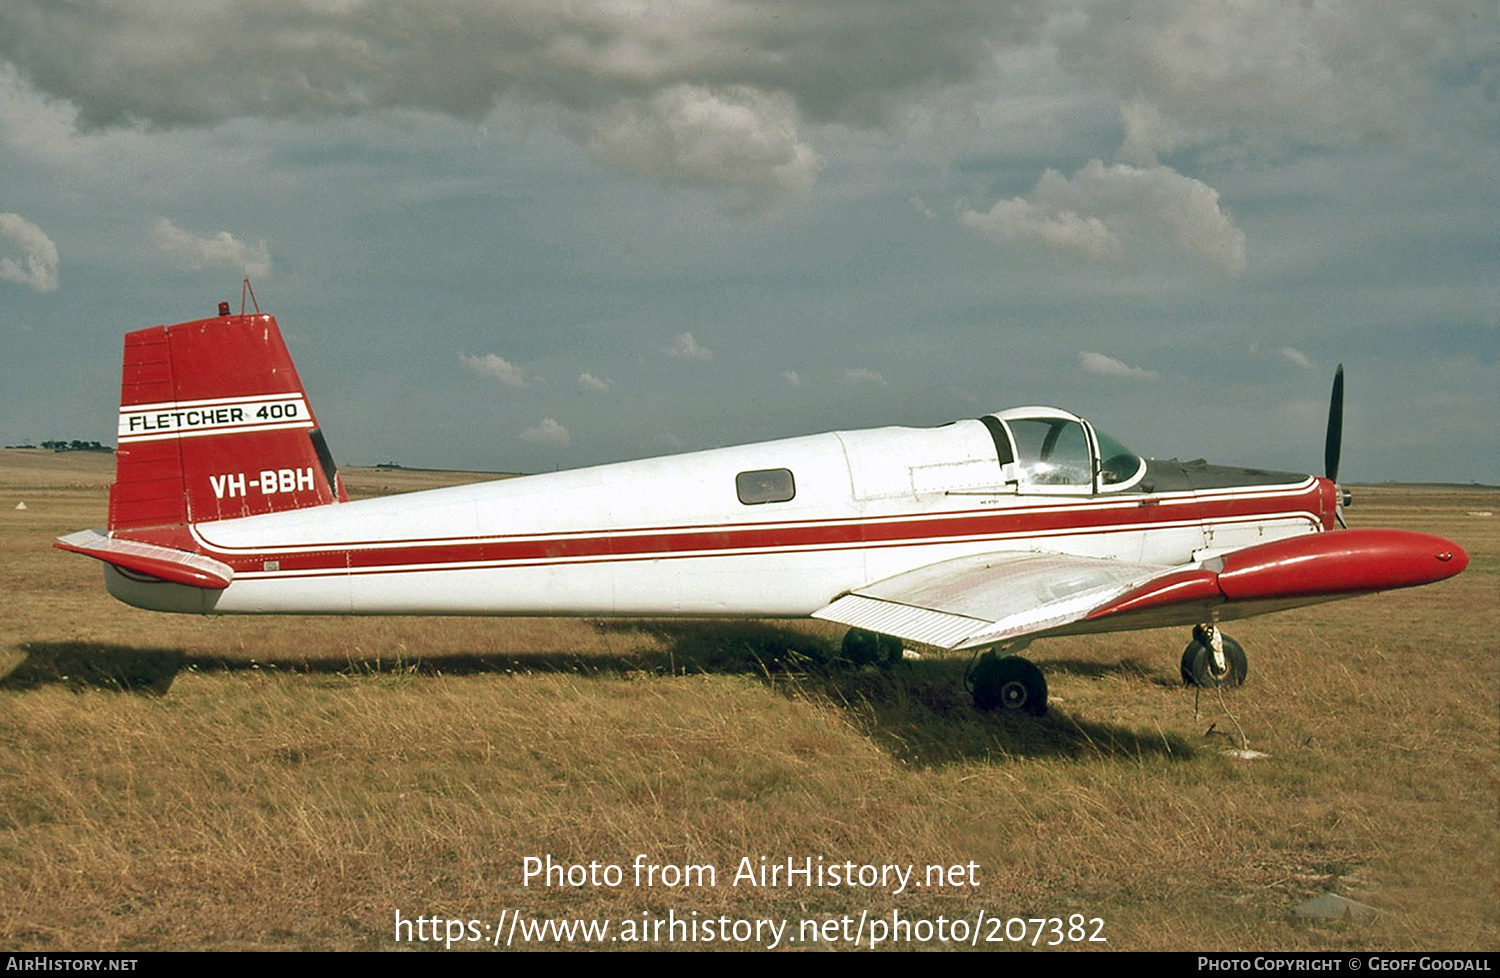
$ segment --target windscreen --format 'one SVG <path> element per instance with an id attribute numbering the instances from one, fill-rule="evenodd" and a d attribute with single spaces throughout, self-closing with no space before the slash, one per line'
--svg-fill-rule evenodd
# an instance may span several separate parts
<path id="1" fill-rule="evenodd" d="M 1022 485 L 1053 486 L 1071 486 L 1091 489 L 1093 482 L 1092 457 L 1087 436 L 1082 424 L 1075 420 L 1056 418 L 1007 420 L 1015 441 L 1018 455 L 1016 462 Z"/>
<path id="2" fill-rule="evenodd" d="M 1095 436 L 1098 443 L 1101 462 L 1101 489 L 1106 492 L 1125 488 L 1135 483 L 1144 475 L 1146 464 L 1144 460 L 1116 439 L 1096 428 Z"/>

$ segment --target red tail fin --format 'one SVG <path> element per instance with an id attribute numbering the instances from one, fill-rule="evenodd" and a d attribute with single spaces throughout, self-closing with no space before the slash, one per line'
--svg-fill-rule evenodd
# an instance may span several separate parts
<path id="1" fill-rule="evenodd" d="M 222 316 L 168 327 L 158 326 L 126 334 L 115 483 L 110 492 L 110 531 L 211 521 L 327 504 L 345 498 L 334 466 L 274 318 L 268 315 Z"/>

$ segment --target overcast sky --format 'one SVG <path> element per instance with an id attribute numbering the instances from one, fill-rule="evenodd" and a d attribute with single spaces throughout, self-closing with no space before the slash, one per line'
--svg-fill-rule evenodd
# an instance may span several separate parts
<path id="1" fill-rule="evenodd" d="M 262 309 L 277 315 L 337 459 L 346 463 L 536 471 L 849 427 L 932 425 L 1026 403 L 1068 407 L 1143 453 L 1320 472 L 1329 385 L 1338 361 L 1348 369 L 1344 478 L 1500 482 L 1500 15 L 1494 0 L 1097 0 L 811 0 L 781 4 L 730 0 L 4 0 L 0 31 L 0 440 L 113 439 L 123 331 L 207 316 L 250 275 Z"/>

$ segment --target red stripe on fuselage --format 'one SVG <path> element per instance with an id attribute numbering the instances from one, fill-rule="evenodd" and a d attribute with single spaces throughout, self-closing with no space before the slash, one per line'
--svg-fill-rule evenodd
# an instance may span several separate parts
<path id="1" fill-rule="evenodd" d="M 269 555 L 430 546 L 475 545 L 494 542 L 596 540 L 639 536 L 659 538 L 679 534 L 782 532 L 814 528 L 887 526 L 891 537 L 908 536 L 901 529 L 913 524 L 929 525 L 934 521 L 1003 519 L 1018 524 L 1027 518 L 1053 522 L 1063 515 L 1085 513 L 1094 525 L 1121 523 L 1102 514 L 1126 514 L 1120 529 L 1179 524 L 1214 523 L 1263 516 L 1303 515 L 1316 519 L 1316 508 L 1300 505 L 1317 499 L 1316 484 L 1312 481 L 1288 487 L 1258 487 L 1252 495 L 1241 490 L 1236 498 L 1195 498 L 1190 494 L 1119 498 L 1081 503 L 1061 498 L 1057 504 L 918 513 L 906 513 L 766 522 L 687 524 L 567 530 L 545 533 L 468 535 L 440 537 L 402 537 L 341 541 L 311 541 L 288 545 L 237 546 L 210 540 L 205 530 L 213 523 L 198 523 L 191 528 L 200 547 L 216 554 Z M 1267 509 L 1267 502 L 1285 499 L 1288 504 L 1278 509 Z M 1084 526 L 1086 522 L 1066 522 L 1065 527 Z"/>
<path id="2" fill-rule="evenodd" d="M 1187 506 L 1145 506 L 1143 496 L 1087 505 L 1069 502 L 1018 510 L 972 510 L 929 515 L 839 518 L 831 520 L 584 531 L 543 536 L 418 539 L 315 544 L 248 551 L 217 546 L 195 531 L 193 549 L 218 556 L 243 577 L 299 577 L 562 563 L 628 561 L 778 552 L 790 553 L 875 547 L 884 548 L 992 540 L 1123 533 L 1209 524 L 1243 523 L 1266 519 L 1303 518 L 1311 528 L 1320 528 L 1317 482 L 1244 494 L 1237 497 L 1179 500 Z M 174 541 L 152 540 L 182 547 L 180 532 L 171 532 Z M 274 560 L 275 570 L 264 567 Z"/>

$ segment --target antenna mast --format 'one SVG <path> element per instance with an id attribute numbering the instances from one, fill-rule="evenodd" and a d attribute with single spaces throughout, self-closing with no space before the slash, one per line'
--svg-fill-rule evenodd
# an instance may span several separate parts
<path id="1" fill-rule="evenodd" d="M 245 315 L 246 305 L 246 299 L 247 295 L 257 314 L 261 312 L 248 276 L 245 276 L 242 281 L 241 315 Z"/>

